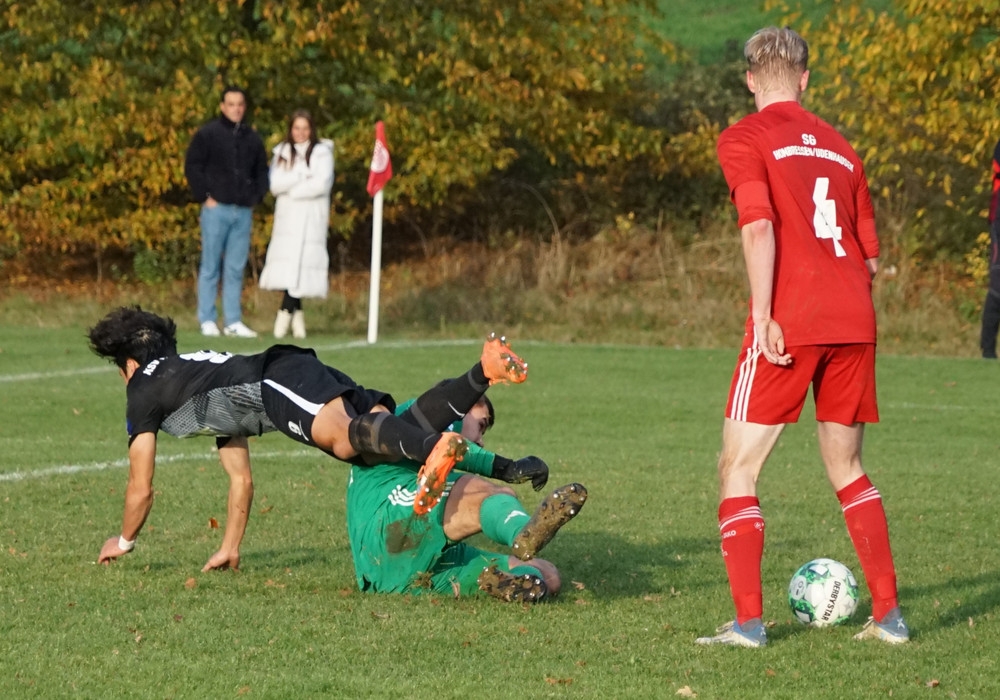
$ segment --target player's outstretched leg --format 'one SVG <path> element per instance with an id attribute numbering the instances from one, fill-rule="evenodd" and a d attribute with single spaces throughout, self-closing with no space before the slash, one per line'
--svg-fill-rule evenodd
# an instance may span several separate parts
<path id="1" fill-rule="evenodd" d="M 526 574 L 516 574 L 509 572 L 503 571 L 494 565 L 484 569 L 478 579 L 479 588 L 490 595 L 506 602 L 521 602 L 536 603 L 541 601 L 546 597 L 548 590 L 544 580 L 540 575 Z"/>
<path id="2" fill-rule="evenodd" d="M 891 644 L 901 644 L 909 641 L 909 631 L 900 611 L 899 607 L 895 607 L 886 614 L 881 621 L 876 621 L 873 617 L 869 617 L 861 632 L 853 636 L 855 640 L 876 639 Z"/>
<path id="3" fill-rule="evenodd" d="M 468 448 L 468 443 L 457 433 L 449 432 L 442 435 L 418 473 L 418 487 L 413 507 L 415 515 L 425 515 L 440 501 L 447 483 L 447 477 L 457 462 L 461 461 Z"/>
<path id="4" fill-rule="evenodd" d="M 514 555 L 524 561 L 530 560 L 554 537 L 558 530 L 579 513 L 587 498 L 587 489 L 579 483 L 572 483 L 558 488 L 542 500 L 535 512 L 511 544 Z"/>
<path id="5" fill-rule="evenodd" d="M 484 344 L 480 362 L 484 372 L 491 385 L 501 382 L 522 383 L 527 379 L 528 371 L 528 366 L 509 346 L 504 336 L 497 337 L 495 333 L 491 333 Z"/>
<path id="6" fill-rule="evenodd" d="M 767 643 L 766 630 L 760 618 L 754 618 L 746 621 L 741 625 L 735 620 L 728 622 L 717 629 L 715 636 L 697 638 L 695 643 L 705 645 L 727 645 L 749 647 L 764 647 Z"/>

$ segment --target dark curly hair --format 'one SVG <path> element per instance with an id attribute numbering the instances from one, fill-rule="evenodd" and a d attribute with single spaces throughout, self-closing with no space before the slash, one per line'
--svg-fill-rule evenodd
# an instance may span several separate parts
<path id="1" fill-rule="evenodd" d="M 139 305 L 121 307 L 112 311 L 88 331 L 89 344 L 94 353 L 116 364 L 120 369 L 124 370 L 128 359 L 133 359 L 142 366 L 155 359 L 176 354 L 176 325 L 172 319 L 159 316 L 151 312 L 143 311 Z"/>

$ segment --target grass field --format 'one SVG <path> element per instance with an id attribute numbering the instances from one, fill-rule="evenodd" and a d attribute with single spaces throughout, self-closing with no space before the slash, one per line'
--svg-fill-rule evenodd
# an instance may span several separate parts
<path id="1" fill-rule="evenodd" d="M 768 529 L 764 566 L 765 616 L 773 624 L 766 649 L 703 648 L 692 643 L 733 614 L 717 536 L 714 464 L 733 351 L 552 344 L 514 339 L 533 371 L 526 385 L 491 389 L 499 417 L 489 445 L 508 455 L 538 454 L 550 462 L 553 485 L 575 480 L 589 486 L 588 506 L 545 551 L 564 576 L 563 596 L 532 609 L 486 599 L 362 594 L 355 588 L 344 524 L 345 466 L 275 434 L 252 441 L 257 493 L 239 572 L 199 573 L 222 536 L 210 520 L 224 521 L 227 482 L 207 439 L 179 440 L 163 435 L 154 509 L 134 553 L 106 569 L 94 563 L 103 540 L 119 530 L 125 477 L 124 388 L 116 372 L 88 353 L 83 337 L 87 320 L 58 329 L 5 325 L 0 335 L 0 697 L 310 698 L 315 697 L 672 697 L 686 688 L 698 698 L 1000 697 L 1000 576 L 995 539 L 997 437 L 992 392 L 998 378 L 996 364 L 972 359 L 881 357 L 879 372 L 882 423 L 868 431 L 865 463 L 883 495 L 891 527 L 904 608 L 914 639 L 902 648 L 851 641 L 871 608 L 866 587 L 856 616 L 847 627 L 811 631 L 794 622 L 784 598 L 788 579 L 801 562 L 829 555 L 860 571 L 816 453 L 811 414 L 787 430 L 761 480 L 761 497 Z M 463 370 L 478 357 L 478 342 L 381 343 L 373 348 L 321 337 L 309 339 L 324 360 L 402 398 Z M 267 342 L 222 340 L 214 348 L 253 351 Z M 181 349 L 203 348 L 203 338 L 185 332 Z M 517 492 L 531 509 L 541 497 L 521 485 Z"/>

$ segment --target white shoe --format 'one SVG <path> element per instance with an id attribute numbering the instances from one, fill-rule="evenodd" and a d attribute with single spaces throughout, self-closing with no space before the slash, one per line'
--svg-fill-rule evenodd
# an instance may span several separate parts
<path id="1" fill-rule="evenodd" d="M 728 622 L 717 629 L 715 636 L 696 638 L 695 643 L 705 645 L 729 645 L 756 648 L 766 646 L 767 642 L 766 630 L 762 622 L 758 617 L 753 620 L 748 620 L 742 627 L 735 620 Z"/>
<path id="2" fill-rule="evenodd" d="M 877 639 L 890 644 L 901 644 L 909 641 L 909 631 L 898 606 L 890 611 L 879 623 L 873 617 L 869 617 L 861 632 L 853 636 L 854 640 Z"/>
<path id="3" fill-rule="evenodd" d="M 225 327 L 223 331 L 226 336 L 245 338 L 255 338 L 259 335 L 243 323 L 243 322 L 239 321 Z"/>
<path id="4" fill-rule="evenodd" d="M 281 308 L 277 313 L 274 325 L 273 333 L 275 338 L 279 339 L 283 338 L 287 335 L 292 324 L 293 317 L 291 312 Z"/>
<path id="5" fill-rule="evenodd" d="M 218 325 L 213 321 L 206 321 L 201 324 L 200 328 L 202 336 L 216 337 L 221 335 Z"/>
<path id="6" fill-rule="evenodd" d="M 306 338 L 306 330 L 304 320 L 304 315 L 302 310 L 297 310 L 292 314 L 291 321 L 291 328 L 293 337 L 297 339 L 302 339 Z"/>

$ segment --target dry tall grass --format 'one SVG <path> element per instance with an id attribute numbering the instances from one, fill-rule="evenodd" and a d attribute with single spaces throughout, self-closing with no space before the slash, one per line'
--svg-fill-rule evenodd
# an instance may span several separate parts
<path id="1" fill-rule="evenodd" d="M 424 256 L 385 266 L 382 274 L 380 336 L 475 336 L 494 328 L 518 337 L 557 341 L 650 344 L 691 347 L 738 347 L 745 318 L 747 287 L 737 231 L 728 216 L 702 222 L 694 233 L 660 226 L 652 230 L 623 216 L 589 240 L 571 242 L 558 234 L 547 240 L 510 233 L 482 238 L 491 241 L 448 246 L 442 241 L 428 243 Z M 880 350 L 891 354 L 977 355 L 981 294 L 975 283 L 946 264 L 925 264 L 903 258 L 886 245 L 882 271 L 876 280 L 874 295 L 880 323 Z M 194 329 L 194 280 L 152 287 L 112 283 L 43 284 L 17 279 L 0 296 L 0 321 L 35 325 L 87 323 L 116 303 L 137 303 L 174 315 L 182 328 Z M 312 333 L 366 337 L 368 311 L 369 273 L 363 268 L 332 274 L 330 296 L 326 301 L 305 300 L 306 320 Z M 260 291 L 248 283 L 245 296 L 246 321 L 262 331 L 269 329 L 281 295 Z"/>

